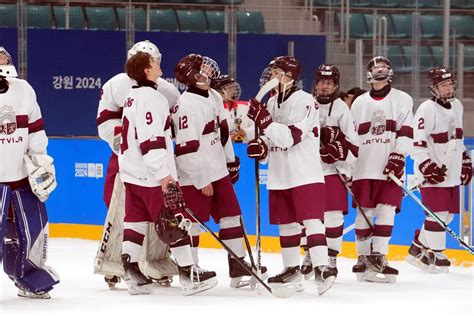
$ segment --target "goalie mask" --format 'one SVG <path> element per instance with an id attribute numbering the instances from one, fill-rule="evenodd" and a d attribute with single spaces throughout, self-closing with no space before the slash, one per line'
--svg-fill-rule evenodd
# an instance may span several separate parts
<path id="1" fill-rule="evenodd" d="M 241 91 L 241 87 L 231 76 L 227 75 L 222 75 L 217 78 L 212 80 L 211 81 L 211 88 L 212 88 L 219 92 L 225 101 L 234 101 L 240 99 Z"/>
<path id="2" fill-rule="evenodd" d="M 427 77 L 428 86 L 432 95 L 436 98 L 444 102 L 452 102 L 456 95 L 456 84 L 454 78 L 454 74 L 445 67 L 435 67 L 430 70 Z"/>
<path id="3" fill-rule="evenodd" d="M 391 82 L 393 77 L 393 72 L 391 62 L 386 58 L 382 56 L 377 56 L 370 60 L 367 66 L 367 82 L 372 83 L 376 81 L 381 81 L 388 80 L 388 82 Z"/>
<path id="4" fill-rule="evenodd" d="M 150 54 L 151 56 L 161 62 L 161 58 L 162 56 L 157 46 L 146 39 L 145 41 L 138 42 L 132 46 L 132 47 L 128 52 L 128 60 L 139 52 L 142 52 Z"/>
<path id="5" fill-rule="evenodd" d="M 189 87 L 197 85 L 201 85 L 210 84 L 212 79 L 217 79 L 220 74 L 220 70 L 216 62 L 212 59 L 208 57 L 197 54 L 190 54 L 181 59 L 175 66 L 175 75 L 178 81 L 184 84 Z"/>
<path id="6" fill-rule="evenodd" d="M 174 183 L 169 183 L 164 193 L 164 202 L 165 208 L 160 213 L 155 223 L 155 228 L 160 239 L 169 245 L 174 245 L 186 237 L 190 228 L 192 223 L 189 219 L 185 219 L 182 214 L 186 211 L 186 208 L 182 192 Z"/>
<path id="7" fill-rule="evenodd" d="M 338 69 L 336 66 L 328 64 L 323 64 L 318 67 L 316 74 L 316 79 L 314 83 L 314 94 L 318 102 L 322 104 L 326 104 L 333 101 L 339 97 L 339 90 L 340 74 Z"/>

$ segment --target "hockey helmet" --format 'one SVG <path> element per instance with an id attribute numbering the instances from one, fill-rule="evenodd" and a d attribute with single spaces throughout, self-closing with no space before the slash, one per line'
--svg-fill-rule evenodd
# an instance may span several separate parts
<path id="1" fill-rule="evenodd" d="M 217 78 L 211 80 L 211 87 L 217 91 L 222 95 L 225 100 L 239 100 L 241 93 L 241 89 L 240 84 L 236 82 L 234 78 L 229 75 L 222 75 Z"/>
<path id="2" fill-rule="evenodd" d="M 138 42 L 134 44 L 130 50 L 128 51 L 128 55 L 127 59 L 129 59 L 139 52 L 149 53 L 152 57 L 160 61 L 162 56 L 157 46 L 146 39 L 145 41 Z"/>
<path id="3" fill-rule="evenodd" d="M 189 221 L 180 214 L 175 215 L 169 208 L 165 208 L 165 209 L 161 211 L 155 223 L 155 229 L 159 238 L 165 243 L 169 245 L 175 244 L 185 238 L 188 234 L 187 230 L 183 226 L 184 221 Z"/>
<path id="4" fill-rule="evenodd" d="M 280 56 L 275 58 L 269 63 L 269 67 L 272 68 L 277 68 L 282 70 L 285 74 L 285 76 L 289 77 L 295 81 L 297 81 L 298 80 L 300 76 L 302 71 L 301 66 L 299 62 L 296 58 L 289 56 Z"/>
<path id="5" fill-rule="evenodd" d="M 316 78 L 314 84 L 314 93 L 319 103 L 323 103 L 323 104 L 331 102 L 339 97 L 339 90 L 340 74 L 338 69 L 336 66 L 328 64 L 321 64 L 316 71 Z M 320 80 L 333 80 L 333 88 L 329 91 L 324 91 L 322 87 L 318 87 L 317 85 Z"/>
<path id="6" fill-rule="evenodd" d="M 378 81 L 388 80 L 388 83 L 392 81 L 393 74 L 392 65 L 389 59 L 382 56 L 377 56 L 372 58 L 367 65 L 367 77 L 368 83 L 372 83 Z"/>
<path id="7" fill-rule="evenodd" d="M 18 77 L 18 74 L 14 65 L 13 64 L 12 58 L 11 56 L 5 48 L 0 46 L 0 77 Z"/>
<path id="8" fill-rule="evenodd" d="M 441 67 L 435 67 L 430 70 L 427 76 L 427 80 L 428 86 L 432 95 L 436 98 L 446 102 L 450 102 L 455 98 L 456 94 L 456 85 L 455 81 L 454 76 L 450 70 L 443 66 Z M 442 89 L 444 91 L 440 91 L 441 84 L 448 86 Z"/>
<path id="9" fill-rule="evenodd" d="M 216 62 L 212 59 L 208 57 L 197 54 L 189 54 L 181 59 L 175 66 L 175 75 L 178 81 L 188 86 L 193 86 L 198 84 L 196 76 L 198 74 L 204 76 L 207 80 L 207 81 L 218 78 L 220 74 L 220 70 Z"/>

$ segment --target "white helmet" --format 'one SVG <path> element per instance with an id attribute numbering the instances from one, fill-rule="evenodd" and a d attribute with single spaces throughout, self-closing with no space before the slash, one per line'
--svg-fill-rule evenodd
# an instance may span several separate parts
<path id="1" fill-rule="evenodd" d="M 4 47 L 0 46 L 0 76 L 5 77 L 18 77 L 18 75 L 15 67 L 13 64 L 11 56 L 6 50 Z"/>
<path id="2" fill-rule="evenodd" d="M 130 50 L 128 51 L 128 55 L 127 59 L 129 59 L 139 52 L 149 53 L 152 57 L 160 61 L 161 61 L 161 56 L 162 56 L 157 46 L 146 39 L 145 41 L 138 42 L 134 44 Z"/>

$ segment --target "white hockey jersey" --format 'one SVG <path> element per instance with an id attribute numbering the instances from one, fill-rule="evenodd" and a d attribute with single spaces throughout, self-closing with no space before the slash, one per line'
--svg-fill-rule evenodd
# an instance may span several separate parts
<path id="1" fill-rule="evenodd" d="M 267 108 L 271 115 L 273 122 L 265 129 L 263 138 L 267 145 L 269 150 L 268 157 L 268 171 L 267 188 L 271 190 L 279 190 L 292 188 L 312 183 L 324 183 L 324 179 L 319 152 L 320 143 L 319 138 L 319 109 L 312 96 L 304 91 L 297 90 L 289 94 L 281 104 L 278 104 L 277 95 L 270 98 L 267 103 Z"/>
<path id="2" fill-rule="evenodd" d="M 248 101 L 234 101 L 232 104 L 224 103 L 225 107 L 229 111 L 230 115 L 229 129 L 231 134 L 235 133 L 240 128 L 245 134 L 245 138 L 244 136 L 243 142 L 247 143 L 249 141 L 255 138 L 255 125 L 253 121 L 247 117 L 248 109 Z"/>
<path id="3" fill-rule="evenodd" d="M 387 176 L 382 173 L 388 161 L 388 157 L 390 153 L 395 152 L 405 156 L 411 153 L 413 146 L 413 115 L 412 111 L 413 105 L 413 100 L 408 94 L 392 87 L 389 93 L 383 99 L 375 99 L 370 95 L 370 91 L 365 93 L 357 98 L 352 105 L 351 109 L 359 137 L 359 156 L 354 165 L 353 172 L 353 180 L 370 179 L 386 180 Z"/>
<path id="4" fill-rule="evenodd" d="M 323 127 L 329 126 L 333 127 L 337 127 L 342 131 L 349 146 L 349 153 L 345 161 L 338 161 L 334 164 L 339 171 L 343 174 L 350 177 L 352 173 L 352 165 L 355 161 L 358 150 L 359 142 L 355 127 L 354 120 L 348 106 L 342 99 L 338 98 L 331 103 L 325 104 L 321 104 L 316 101 L 318 103 L 320 112 L 320 126 Z M 333 165 L 322 162 L 323 171 L 325 176 L 337 174 L 337 172 Z"/>
<path id="5" fill-rule="evenodd" d="M 121 181 L 147 187 L 161 186 L 160 180 L 170 175 L 176 180 L 177 176 L 173 148 L 173 143 L 171 139 L 171 121 L 167 99 L 160 93 L 151 87 L 145 86 L 135 88 L 131 88 L 129 96 L 126 101 L 126 105 L 123 109 L 122 128 L 122 134 L 119 157 L 119 168 Z"/>
<path id="6" fill-rule="evenodd" d="M 39 106 L 36 99 L 36 95 L 29 83 L 24 80 L 9 77 L 7 79 L 9 83 L 9 90 L 5 93 L 0 93 L 0 182 L 10 182 L 20 180 L 28 176 L 24 163 L 24 156 L 26 153 L 31 154 L 46 154 L 48 140 L 44 130 L 44 124 Z"/>
<path id="7" fill-rule="evenodd" d="M 99 103 L 96 122 L 97 122 L 99 138 L 109 143 L 110 148 L 113 150 L 114 128 L 121 126 L 122 112 L 125 102 L 130 93 L 132 86 L 138 84 L 125 73 L 120 73 L 107 81 L 103 86 L 101 92 L 101 97 Z M 164 95 L 168 102 L 170 108 L 176 104 L 180 94 L 176 87 L 172 84 L 161 78 L 157 80 L 158 87 L 157 91 Z"/>
<path id="8" fill-rule="evenodd" d="M 172 111 L 172 117 L 176 133 L 176 145 L 175 152 L 179 183 L 182 185 L 194 185 L 197 189 L 201 189 L 213 182 L 218 180 L 228 175 L 226 163 L 235 161 L 234 151 L 229 137 L 228 120 L 227 122 L 228 112 L 224 107 L 222 98 L 217 91 L 210 89 L 207 97 L 193 92 L 187 91 L 182 94 L 176 106 Z"/>
<path id="9" fill-rule="evenodd" d="M 414 160 L 414 169 L 416 178 L 423 182 L 424 178 L 419 169 L 420 164 L 429 158 L 433 161 L 440 167 L 444 164 L 448 163 L 445 156 L 448 149 L 448 141 L 452 138 L 456 138 L 456 144 L 455 151 L 452 153 L 451 160 L 447 166 L 447 177 L 445 181 L 435 185 L 427 183 L 422 187 L 450 187 L 460 185 L 460 181 L 462 165 L 462 154 L 466 150 L 463 139 L 463 130 L 462 126 L 463 120 L 463 107 L 460 100 L 456 99 L 450 103 L 452 107 L 446 108 L 432 100 L 427 100 L 421 104 L 416 113 L 414 120 L 414 148 L 412 156 Z"/>

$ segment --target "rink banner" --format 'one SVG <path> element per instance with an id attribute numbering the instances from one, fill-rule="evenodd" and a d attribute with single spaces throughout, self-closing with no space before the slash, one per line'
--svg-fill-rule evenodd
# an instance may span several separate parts
<path id="1" fill-rule="evenodd" d="M 103 188 L 108 161 L 111 151 L 106 143 L 97 139 L 51 139 L 47 150 L 54 157 L 57 174 L 58 186 L 46 203 L 51 224 L 52 236 L 61 237 L 72 237 L 94 239 L 100 238 L 102 227 L 106 214 L 106 209 L 103 199 Z M 234 144 L 235 151 L 241 160 L 240 178 L 235 187 L 242 211 L 246 229 L 249 235 L 255 235 L 255 190 L 254 163 L 246 155 L 246 144 Z M 402 211 L 396 216 L 391 245 L 408 246 L 412 241 L 415 229 L 419 229 L 424 221 L 424 211 L 409 197 L 405 197 L 402 206 Z M 268 251 L 275 251 L 279 248 L 277 227 L 269 224 L 268 211 L 268 192 L 265 187 L 267 176 L 267 167 L 261 164 L 260 173 L 261 215 L 261 231 L 263 236 L 268 239 Z M 354 231 L 349 228 L 354 222 L 356 210 L 350 209 L 349 213 L 345 218 L 345 229 L 350 231 L 344 236 L 344 241 L 354 242 Z M 461 249 L 455 240 L 448 235 L 446 239 L 448 249 Z M 450 226 L 458 234 L 460 225 L 459 216 L 456 215 Z M 412 174 L 414 169 L 410 159 L 407 163 L 407 173 Z M 217 231 L 217 225 L 211 220 L 208 224 L 213 230 Z M 204 242 L 202 246 L 213 245 L 212 241 L 208 244 Z M 412 180 L 408 176 L 408 184 Z"/>
<path id="2" fill-rule="evenodd" d="M 97 136 L 96 117 L 101 86 L 109 79 L 116 74 L 124 71 L 127 50 L 125 31 L 99 31 L 44 29 L 27 29 L 27 79 L 36 91 L 38 100 L 45 120 L 45 129 L 49 136 Z M 298 85 L 308 91 L 310 90 L 315 68 L 325 61 L 325 40 L 323 36 L 259 34 L 239 34 L 237 40 L 237 79 L 242 87 L 242 98 L 246 99 L 255 95 L 259 88 L 259 79 L 262 71 L 273 57 L 288 54 L 289 43 L 292 43 L 295 56 L 302 62 L 302 74 Z M 186 88 L 174 79 L 174 67 L 179 60 L 188 54 L 193 53 L 209 56 L 217 62 L 223 75 L 228 73 L 228 39 L 226 33 L 160 32 L 135 32 L 135 41 L 149 40 L 157 44 L 162 54 L 162 62 L 163 78 L 175 84 L 181 92 Z M 0 30 L 0 45 L 4 45 L 11 54 L 16 65 L 18 61 L 17 54 L 17 30 L 5 28 Z"/>

